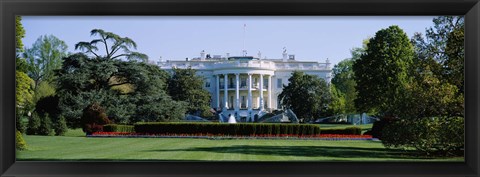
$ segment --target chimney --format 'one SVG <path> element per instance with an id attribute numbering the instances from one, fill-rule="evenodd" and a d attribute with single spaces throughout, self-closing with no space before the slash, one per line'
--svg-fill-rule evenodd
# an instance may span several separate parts
<path id="1" fill-rule="evenodd" d="M 261 52 L 259 50 L 257 54 L 259 59 L 261 59 Z"/>
<path id="2" fill-rule="evenodd" d="M 226 53 L 226 60 L 228 60 L 230 56 L 229 53 Z"/>
<path id="3" fill-rule="evenodd" d="M 283 58 L 283 62 L 287 62 L 288 57 L 287 59 L 288 55 L 286 48 L 284 46 L 283 56 L 282 60 Z"/>
<path id="4" fill-rule="evenodd" d="M 205 52 L 203 49 L 200 54 L 201 54 L 201 61 L 204 61 L 206 57 Z"/>

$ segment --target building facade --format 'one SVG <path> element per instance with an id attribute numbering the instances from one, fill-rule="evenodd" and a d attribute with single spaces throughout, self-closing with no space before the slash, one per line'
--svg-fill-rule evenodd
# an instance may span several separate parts
<path id="1" fill-rule="evenodd" d="M 212 95 L 211 106 L 225 115 L 234 115 L 239 120 L 243 122 L 252 122 L 255 114 L 262 114 L 277 109 L 281 109 L 278 97 L 282 91 L 283 85 L 287 85 L 292 72 L 296 70 L 300 71 L 323 78 L 328 83 L 330 83 L 331 77 L 331 70 L 328 58 L 325 63 L 302 61 L 296 60 L 294 55 L 290 55 L 284 50 L 282 59 L 261 59 L 260 51 L 257 57 L 249 56 L 234 56 L 230 57 L 228 53 L 225 57 L 218 55 L 211 56 L 202 51 L 200 57 L 181 61 L 175 60 L 159 61 L 157 64 L 160 68 L 171 72 L 173 68 L 180 68 L 185 69 L 189 67 L 196 70 L 197 75 L 204 77 L 204 89 L 208 90 Z"/>

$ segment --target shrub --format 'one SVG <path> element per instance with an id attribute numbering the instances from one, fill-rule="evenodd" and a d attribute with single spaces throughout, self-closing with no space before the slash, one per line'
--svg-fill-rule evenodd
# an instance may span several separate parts
<path id="1" fill-rule="evenodd" d="M 16 131 L 16 149 L 19 150 L 25 150 L 27 147 L 26 143 L 23 137 L 21 132 L 17 130 Z"/>
<path id="2" fill-rule="evenodd" d="M 431 154 L 433 153 L 445 155 L 461 155 L 464 145 L 464 117 L 434 117 L 432 118 L 426 118 L 396 121 L 388 125 L 383 129 L 382 142 L 386 148 L 414 148 L 427 154 Z"/>
<path id="3" fill-rule="evenodd" d="M 396 120 L 398 119 L 388 118 L 384 118 L 379 121 L 375 121 L 373 124 L 371 131 L 369 132 L 372 136 L 374 138 L 382 139 L 382 134 L 384 127 L 390 124 Z"/>
<path id="4" fill-rule="evenodd" d="M 335 134 L 352 135 L 361 135 L 362 129 L 358 127 L 346 127 L 348 128 L 340 129 L 323 129 L 321 130 L 322 134 Z"/>
<path id="5" fill-rule="evenodd" d="M 92 103 L 83 110 L 83 113 L 81 119 L 83 126 L 84 124 L 83 130 L 85 133 L 90 134 L 93 132 L 102 131 L 103 129 L 103 125 L 110 123 L 110 121 L 107 116 L 105 112 L 105 109 L 102 107 L 97 103 Z"/>
<path id="6" fill-rule="evenodd" d="M 156 122 L 154 123 L 138 123 L 134 125 L 135 132 L 139 133 L 156 134 L 203 134 L 226 135 L 246 136 L 253 135 L 275 135 L 288 134 L 301 136 L 316 135 L 320 135 L 320 129 L 317 125 L 303 124 L 252 124 L 248 123 L 226 124 L 204 123 L 170 123 Z"/>
<path id="7" fill-rule="evenodd" d="M 29 135 L 36 135 L 39 130 L 39 129 L 41 122 L 39 115 L 38 115 L 35 111 L 29 119 L 27 126 L 26 134 Z"/>
<path id="8" fill-rule="evenodd" d="M 51 135 L 52 133 L 52 123 L 50 117 L 48 113 L 45 113 L 45 116 L 41 119 L 39 129 L 38 127 L 38 132 L 35 134 L 42 135 Z"/>
<path id="9" fill-rule="evenodd" d="M 54 127 L 55 133 L 55 135 L 58 136 L 62 136 L 67 132 L 68 128 L 66 122 L 65 117 L 61 115 L 58 119 L 56 123 L 55 124 L 55 129 Z"/>
<path id="10" fill-rule="evenodd" d="M 135 132 L 134 127 L 133 125 L 122 125 L 112 124 L 108 124 L 103 126 L 103 131 L 108 132 L 133 132 L 131 133 Z"/>

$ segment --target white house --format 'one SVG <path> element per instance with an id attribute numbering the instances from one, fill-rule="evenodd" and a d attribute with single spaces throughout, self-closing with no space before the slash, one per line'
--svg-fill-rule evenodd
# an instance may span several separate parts
<path id="1" fill-rule="evenodd" d="M 204 77 L 204 89 L 208 90 L 212 96 L 211 107 L 222 111 L 223 115 L 234 115 L 238 120 L 247 121 L 252 121 L 255 114 L 267 112 L 280 108 L 278 96 L 282 92 L 283 86 L 288 84 L 288 79 L 293 71 L 298 70 L 312 75 L 316 75 L 330 83 L 331 77 L 331 68 L 328 59 L 323 63 L 312 61 L 299 61 L 295 59 L 295 55 L 288 55 L 286 50 L 283 50 L 283 59 L 261 59 L 261 52 L 258 53 L 258 57 L 248 56 L 231 56 L 227 53 L 225 57 L 218 55 L 211 56 L 202 51 L 200 57 L 181 61 L 175 60 L 159 61 L 157 64 L 160 68 L 168 71 L 174 68 L 186 68 L 190 67 L 196 70 L 197 74 Z"/>

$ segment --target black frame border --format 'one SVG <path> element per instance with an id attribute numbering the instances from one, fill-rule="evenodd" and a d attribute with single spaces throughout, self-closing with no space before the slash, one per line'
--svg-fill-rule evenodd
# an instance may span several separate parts
<path id="1" fill-rule="evenodd" d="M 479 0 L 327 0 L 209 0 L 106 0 L 100 1 L 86 0 L 0 0 L 0 86 L 0 176 L 184 176 L 339 176 L 466 176 L 471 177 L 480 175 L 479 150 L 479 99 L 479 87 L 480 31 L 480 5 Z M 286 16 L 325 15 L 364 15 L 368 16 L 375 15 L 465 15 L 466 27 L 465 48 L 466 52 L 465 67 L 466 92 L 465 96 L 466 122 L 466 154 L 464 163 L 432 163 L 338 162 L 220 162 L 35 162 L 15 161 L 15 116 L 14 112 L 15 94 L 15 42 L 15 20 L 16 15 L 123 15 L 147 16 L 158 15 L 203 15 L 207 16 L 224 15 L 238 16 L 243 15 L 257 15 L 261 16 L 272 15 Z"/>

